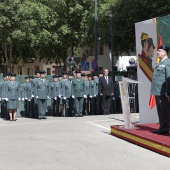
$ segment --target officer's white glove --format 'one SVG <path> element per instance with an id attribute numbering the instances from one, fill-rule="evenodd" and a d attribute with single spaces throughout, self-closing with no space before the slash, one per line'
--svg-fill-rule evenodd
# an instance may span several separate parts
<path id="1" fill-rule="evenodd" d="M 87 98 L 86 94 L 85 96 L 84 94 L 84 98 Z"/>
<path id="2" fill-rule="evenodd" d="M 1 102 L 1 97 L 0 100 Z"/>
<path id="3" fill-rule="evenodd" d="M 72 97 L 73 98 L 75 98 L 73 94 Z"/>
<path id="4" fill-rule="evenodd" d="M 38 99 L 38 96 L 35 97 Z"/>
<path id="5" fill-rule="evenodd" d="M 22 98 L 22 101 L 24 101 L 24 98 Z"/>
<path id="6" fill-rule="evenodd" d="M 19 96 L 18 100 L 20 101 L 21 99 Z"/>
<path id="7" fill-rule="evenodd" d="M 2 98 L 2 100 L 5 100 L 5 98 Z"/>
<path id="8" fill-rule="evenodd" d="M 28 101 L 31 101 L 29 98 Z"/>
<path id="9" fill-rule="evenodd" d="M 59 95 L 59 98 L 61 98 L 61 95 Z"/>
<path id="10" fill-rule="evenodd" d="M 56 100 L 57 100 L 57 97 L 53 98 Z"/>
<path id="11" fill-rule="evenodd" d="M 91 98 L 92 98 L 92 96 L 88 96 Z"/>
<path id="12" fill-rule="evenodd" d="M 7 101 L 9 101 L 9 99 L 7 98 L 4 99 Z"/>
<path id="13" fill-rule="evenodd" d="M 29 98 L 25 97 L 26 100 L 29 100 L 27 99 Z"/>
<path id="14" fill-rule="evenodd" d="M 33 97 L 34 97 L 34 95 L 30 96 Z"/>
<path id="15" fill-rule="evenodd" d="M 96 95 L 93 96 L 96 97 Z"/>
<path id="16" fill-rule="evenodd" d="M 49 96 L 47 96 L 47 99 L 49 99 Z"/>
<path id="17" fill-rule="evenodd" d="M 64 97 L 64 100 L 66 100 L 66 97 Z"/>

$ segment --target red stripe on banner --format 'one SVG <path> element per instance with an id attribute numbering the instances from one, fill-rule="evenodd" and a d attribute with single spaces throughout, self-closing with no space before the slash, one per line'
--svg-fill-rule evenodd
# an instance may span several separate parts
<path id="1" fill-rule="evenodd" d="M 53 64 L 52 68 L 56 68 L 55 64 L 54 66 Z"/>
<path id="2" fill-rule="evenodd" d="M 55 71 L 52 71 L 52 74 L 55 74 Z"/>

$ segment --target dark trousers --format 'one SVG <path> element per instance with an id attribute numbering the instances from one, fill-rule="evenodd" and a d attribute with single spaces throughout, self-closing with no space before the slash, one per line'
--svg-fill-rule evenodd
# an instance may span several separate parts
<path id="1" fill-rule="evenodd" d="M 32 98 L 30 102 L 30 118 L 35 118 L 35 117 L 34 108 L 35 110 L 34 106 L 35 106 L 34 102 L 34 98 Z"/>
<path id="2" fill-rule="evenodd" d="M 71 96 L 70 98 L 66 98 L 66 112 L 65 116 L 67 116 L 72 117 L 74 114 L 74 100 Z"/>
<path id="3" fill-rule="evenodd" d="M 93 98 L 89 98 L 90 104 L 90 109 L 89 114 L 91 115 L 95 115 L 96 113 L 95 112 L 96 108 L 95 110 L 96 106 L 96 97 L 91 97 Z"/>
<path id="4" fill-rule="evenodd" d="M 2 100 L 1 103 L 1 118 L 9 119 L 9 116 L 7 108 L 7 101 L 6 100 Z"/>
<path id="5" fill-rule="evenodd" d="M 38 118 L 41 118 L 46 117 L 47 101 L 47 99 L 38 99 Z"/>
<path id="6" fill-rule="evenodd" d="M 75 109 L 75 115 L 83 116 L 82 115 L 83 110 L 83 106 L 84 98 L 82 97 L 75 97 L 74 103 Z"/>
<path id="7" fill-rule="evenodd" d="M 38 107 L 39 109 L 38 103 L 38 99 L 36 98 L 34 98 L 34 114 L 35 118 L 38 118 Z"/>
<path id="8" fill-rule="evenodd" d="M 155 96 L 156 100 L 156 103 L 158 115 L 160 127 L 159 129 L 162 131 L 169 131 L 170 119 L 170 103 L 168 102 L 168 98 L 165 96 Z"/>
<path id="9" fill-rule="evenodd" d="M 51 99 L 52 105 L 52 116 L 59 116 L 59 103 L 60 99 L 58 97 L 57 100 L 53 99 Z"/>
<path id="10" fill-rule="evenodd" d="M 102 98 L 102 106 L 103 114 L 109 114 L 110 112 L 110 104 L 111 96 L 107 96 L 103 95 Z"/>
<path id="11" fill-rule="evenodd" d="M 89 113 L 89 98 L 87 97 L 88 98 L 84 98 L 83 109 L 83 115 L 88 115 Z"/>

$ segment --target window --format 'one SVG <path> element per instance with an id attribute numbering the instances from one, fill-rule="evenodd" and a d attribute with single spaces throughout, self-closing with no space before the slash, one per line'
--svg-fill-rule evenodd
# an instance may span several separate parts
<path id="1" fill-rule="evenodd" d="M 51 68 L 47 68 L 47 75 L 51 75 Z"/>

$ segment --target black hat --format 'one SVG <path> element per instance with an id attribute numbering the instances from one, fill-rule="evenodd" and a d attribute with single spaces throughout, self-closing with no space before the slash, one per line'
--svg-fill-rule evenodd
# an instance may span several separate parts
<path id="1" fill-rule="evenodd" d="M 81 73 L 81 71 L 75 71 L 76 74 Z"/>
<path id="2" fill-rule="evenodd" d="M 31 77 L 29 76 L 25 76 L 24 80 L 25 79 L 27 79 Z"/>
<path id="3" fill-rule="evenodd" d="M 37 71 L 36 69 L 35 74 L 39 73 L 40 75 L 40 71 L 38 69 Z"/>
<path id="4" fill-rule="evenodd" d="M 11 73 L 7 73 L 7 76 L 11 76 Z"/>
<path id="5" fill-rule="evenodd" d="M 53 75 L 53 78 L 58 78 L 60 76 L 56 75 Z"/>
<path id="6" fill-rule="evenodd" d="M 10 75 L 11 77 L 15 77 L 17 75 L 15 73 L 11 73 Z"/>
<path id="7" fill-rule="evenodd" d="M 67 75 L 67 72 L 63 72 L 62 75 Z"/>
<path id="8" fill-rule="evenodd" d="M 41 73 L 39 74 L 43 74 L 47 73 L 43 70 L 38 71 Z"/>
<path id="9" fill-rule="evenodd" d="M 62 77 L 62 75 L 58 75 L 58 77 Z"/>
<path id="10" fill-rule="evenodd" d="M 84 75 L 85 77 L 85 73 L 81 73 L 82 78 Z"/>
<path id="11" fill-rule="evenodd" d="M 8 75 L 5 73 L 4 72 L 3 77 L 6 77 Z"/>
<path id="12" fill-rule="evenodd" d="M 69 73 L 68 76 L 74 76 L 74 74 L 73 73 Z"/>
<path id="13" fill-rule="evenodd" d="M 168 53 L 170 49 L 170 47 L 166 46 L 159 46 L 159 49 L 161 49 L 167 52 Z"/>
<path id="14" fill-rule="evenodd" d="M 99 74 L 103 74 L 103 71 L 99 71 Z"/>
<path id="15" fill-rule="evenodd" d="M 92 74 L 87 74 L 88 77 L 92 77 Z"/>
<path id="16" fill-rule="evenodd" d="M 93 76 L 97 76 L 99 75 L 95 72 L 94 71 Z"/>
<path id="17" fill-rule="evenodd" d="M 36 77 L 32 76 L 28 76 L 29 78 L 34 79 Z"/>

